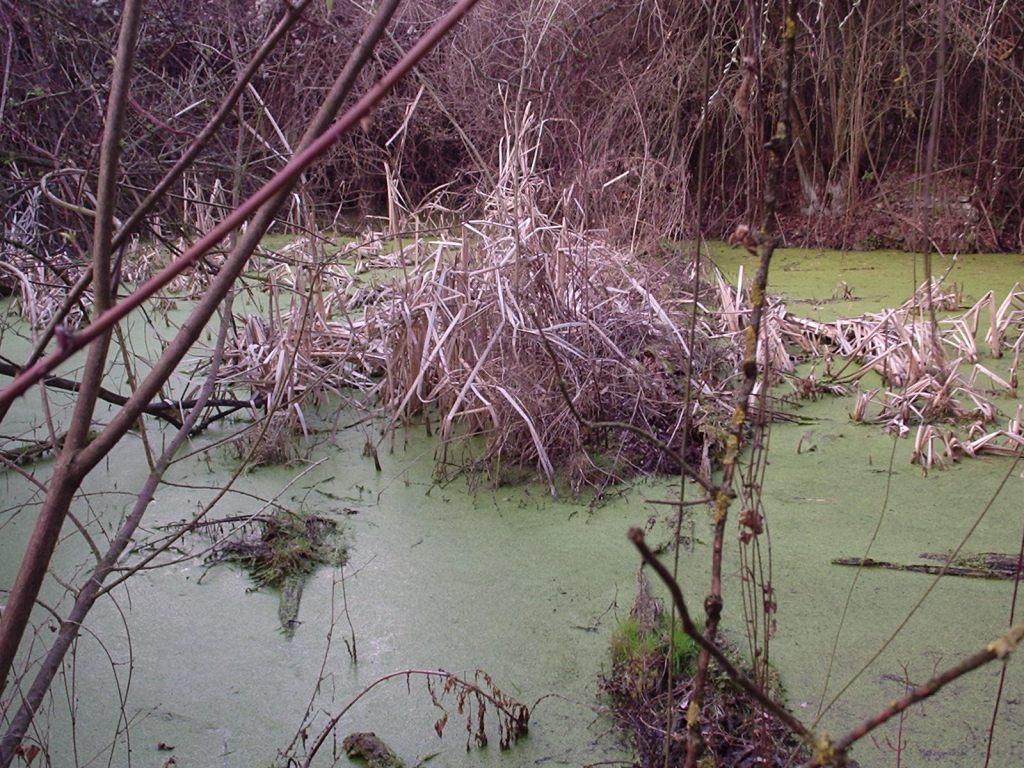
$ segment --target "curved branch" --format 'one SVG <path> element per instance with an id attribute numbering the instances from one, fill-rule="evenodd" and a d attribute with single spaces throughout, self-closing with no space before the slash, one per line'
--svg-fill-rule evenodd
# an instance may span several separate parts
<path id="1" fill-rule="evenodd" d="M 1005 635 L 991 642 L 983 649 L 917 687 L 853 729 L 843 737 L 833 742 L 823 741 L 817 745 L 815 758 L 804 764 L 805 768 L 844 764 L 846 751 L 856 742 L 886 722 L 912 706 L 936 694 L 941 688 L 968 673 L 994 660 L 1006 660 L 1024 639 L 1024 623 L 1019 623 L 1009 629 Z"/>

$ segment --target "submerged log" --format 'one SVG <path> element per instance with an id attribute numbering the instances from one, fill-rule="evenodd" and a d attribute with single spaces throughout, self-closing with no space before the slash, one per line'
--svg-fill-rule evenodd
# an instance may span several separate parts
<path id="1" fill-rule="evenodd" d="M 1014 555 L 1007 555 L 996 553 L 982 553 L 974 556 L 956 558 L 947 565 L 905 564 L 876 560 L 869 558 L 835 558 L 831 562 L 836 565 L 886 569 L 934 575 L 943 575 L 973 578 L 1000 579 L 1014 579 L 1018 572 L 1018 557 Z M 925 553 L 920 556 L 927 559 L 946 561 L 948 554 Z"/>

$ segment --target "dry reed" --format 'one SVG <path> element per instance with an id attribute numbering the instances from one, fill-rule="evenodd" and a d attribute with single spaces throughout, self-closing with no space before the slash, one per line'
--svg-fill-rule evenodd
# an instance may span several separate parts
<path id="1" fill-rule="evenodd" d="M 1020 354 L 1024 341 L 1024 291 L 1017 283 L 998 306 L 992 290 L 964 312 L 939 320 L 934 331 L 926 315 L 927 306 L 948 313 L 961 308 L 961 296 L 957 288 L 947 289 L 938 279 L 920 286 L 900 307 L 824 323 L 791 315 L 782 300 L 770 299 L 758 348 L 758 360 L 788 380 L 798 397 L 814 397 L 824 393 L 844 394 L 849 385 L 862 383 L 871 374 L 881 379 L 881 385 L 858 392 L 851 414 L 853 421 L 876 423 L 903 436 L 917 426 L 911 461 L 924 467 L 944 466 L 964 456 L 984 454 L 1019 455 L 1024 448 L 1020 404 L 1004 430 L 989 429 L 1000 413 L 990 396 L 995 393 L 1016 399 Z M 730 286 L 719 272 L 716 277 L 724 329 L 733 336 L 741 333 L 749 304 L 745 291 Z M 981 363 L 976 343 L 983 316 L 989 321 L 984 336 L 991 357 L 1010 356 L 1006 379 Z M 821 376 L 814 369 L 805 377 L 797 375 L 797 364 L 813 358 L 825 362 Z"/>
<path id="2" fill-rule="evenodd" d="M 463 223 L 461 235 L 416 240 L 386 255 L 355 244 L 334 259 L 309 258 L 307 264 L 275 270 L 268 278 L 271 294 L 270 320 L 243 318 L 224 377 L 266 392 L 287 390 L 290 397 L 353 388 L 374 392 L 394 427 L 422 417 L 430 430 L 436 418 L 442 443 L 439 467 L 450 466 L 456 445 L 475 447 L 457 463 L 485 470 L 494 482 L 534 467 L 554 494 L 562 481 L 575 492 L 586 486 L 600 487 L 638 472 L 677 471 L 687 385 L 692 389 L 693 424 L 686 461 L 695 465 L 712 450 L 726 413 L 727 375 L 735 370 L 728 345 L 715 341 L 717 322 L 706 309 L 710 297 L 689 268 L 668 276 L 653 272 L 627 253 L 542 212 L 537 199 L 549 194 L 532 166 L 544 126 L 526 118 L 517 135 L 505 139 L 496 187 L 483 197 L 483 217 Z M 399 274 L 387 284 L 358 288 L 352 274 L 368 266 L 390 268 Z M 692 349 L 682 326 L 694 300 L 704 309 Z M 669 448 L 667 452 L 627 429 L 587 427 L 593 422 L 617 422 L 644 431 Z M 284 295 L 295 297 L 288 309 L 278 307 Z"/>

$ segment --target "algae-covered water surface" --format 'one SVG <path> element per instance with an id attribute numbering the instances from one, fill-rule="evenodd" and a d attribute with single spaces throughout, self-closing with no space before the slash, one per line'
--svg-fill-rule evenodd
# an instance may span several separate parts
<path id="1" fill-rule="evenodd" d="M 790 706 L 807 722 L 817 719 L 833 734 L 841 733 L 1007 631 L 1014 592 L 1012 581 L 948 578 L 886 570 L 856 570 L 831 564 L 834 559 L 867 557 L 897 563 L 936 563 L 920 555 L 942 555 L 962 546 L 965 553 L 1000 552 L 1016 558 L 1024 532 L 1024 463 L 992 458 L 970 460 L 926 475 L 910 462 L 912 440 L 895 438 L 876 427 L 851 423 L 852 398 L 828 398 L 802 405 L 797 413 L 806 423 L 773 425 L 764 499 L 772 532 L 773 580 L 779 602 L 778 627 L 771 654 L 788 691 Z M 984 765 L 989 729 L 994 726 L 991 766 L 1024 764 L 1021 697 L 1024 675 L 1018 662 L 1010 661 L 998 715 L 992 720 L 1002 666 L 994 664 L 956 682 L 902 718 L 892 720 L 856 747 L 853 754 L 863 766 L 951 766 Z M 925 279 L 921 257 L 900 253 L 836 253 L 781 249 L 772 265 L 769 290 L 785 297 L 792 312 L 824 321 L 902 304 Z M 992 289 L 1000 300 L 1024 275 L 1024 256 L 1010 253 L 933 258 L 933 272 L 959 284 L 967 306 Z M 716 262 L 729 276 L 754 269 L 753 259 L 725 250 L 714 253 Z M 1004 397 L 999 402 L 1003 427 L 1018 403 Z"/>
<path id="2" fill-rule="evenodd" d="M 380 433 L 367 424 L 312 434 L 307 462 L 293 468 L 263 467 L 241 476 L 212 516 L 223 518 L 259 514 L 267 503 L 335 520 L 343 528 L 349 555 L 342 568 L 321 567 L 305 582 L 292 633 L 281 632 L 278 593 L 258 588 L 244 570 L 186 557 L 212 545 L 212 534 L 183 539 L 178 557 L 132 577 L 97 605 L 37 727 L 54 765 L 86 764 L 208 766 L 272 765 L 294 740 L 314 739 L 323 723 L 380 676 L 404 669 L 442 669 L 470 678 L 482 668 L 504 692 L 533 708 L 529 736 L 505 752 L 492 745 L 467 751 L 465 724 L 449 698 L 450 724 L 440 740 L 433 727 L 441 715 L 422 681 L 397 679 L 374 689 L 346 714 L 317 764 L 346 763 L 340 739 L 353 731 L 375 731 L 411 766 L 431 757 L 434 765 L 581 765 L 629 763 L 629 751 L 599 711 L 598 677 L 609 663 L 609 638 L 633 600 L 638 560 L 624 533 L 653 519 L 652 538 L 665 539 L 664 509 L 645 502 L 674 496 L 671 480 L 641 481 L 595 506 L 584 500 L 552 500 L 542 484 L 489 489 L 460 478 L 442 483 L 433 479 L 435 443 L 417 427 L 399 431 L 379 446 L 380 472 L 362 446 Z M 799 423 L 774 424 L 764 494 L 779 611 L 771 658 L 797 715 L 838 735 L 1006 630 L 1013 592 L 1011 581 L 944 578 L 935 587 L 929 575 L 834 566 L 833 559 L 865 556 L 905 564 L 964 545 L 964 552 L 1018 552 L 1024 525 L 1024 468 L 1007 459 L 976 459 L 925 475 L 908 461 L 910 445 L 870 426 L 849 423 L 850 400 L 829 398 L 802 405 Z M 991 664 L 881 728 L 853 751 L 862 767 L 983 765 L 1001 666 Z M 908 254 L 845 254 L 781 251 L 768 282 L 800 313 L 825 318 L 897 305 L 924 277 Z M 186 457 L 173 466 L 150 511 L 129 563 L 214 494 L 236 467 L 236 458 L 224 447 Z M 146 475 L 140 437 L 131 435 L 89 481 L 75 517 L 103 544 Z M 0 584 L 8 589 L 30 531 L 39 491 L 14 471 L 0 479 L 5 504 L 0 517 Z M 994 729 L 992 766 L 1024 765 L 1021 660 L 1011 658 Z M 1024 256 L 968 256 L 945 264 L 971 301 L 990 288 L 1003 293 L 1024 275 Z M 69 527 L 42 600 L 60 612 L 69 600 L 62 583 L 79 583 L 91 558 L 89 545 Z M 707 589 L 709 526 L 702 513 L 694 513 L 692 549 L 681 554 L 681 584 L 696 606 Z M 42 429 L 43 420 L 37 394 L 20 402 L 4 430 Z M 738 642 L 744 633 L 735 578 L 726 585 L 726 632 Z M 725 250 L 717 261 L 733 277 L 742 256 Z M 206 433 L 192 448 L 208 446 L 232 431 Z M 3 354 L 17 358 L 19 341 L 5 335 Z M 40 613 L 38 648 L 44 646 L 50 629 Z M 35 478 L 46 483 L 46 463 L 35 466 Z M 851 292 L 831 300 L 841 280 Z M 308 711 L 315 724 L 299 734 Z"/>

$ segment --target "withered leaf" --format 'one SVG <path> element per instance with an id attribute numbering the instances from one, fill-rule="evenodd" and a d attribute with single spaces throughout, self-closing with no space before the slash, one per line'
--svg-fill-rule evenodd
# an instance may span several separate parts
<path id="1" fill-rule="evenodd" d="M 448 716 L 447 711 L 443 716 L 436 721 L 434 725 L 434 729 L 437 734 L 439 738 L 443 736 L 443 732 L 448 720 Z"/>
<path id="2" fill-rule="evenodd" d="M 30 765 L 41 750 L 38 745 L 33 744 L 28 746 L 22 745 L 17 746 L 15 750 L 16 754 L 22 757 L 26 765 Z"/>

